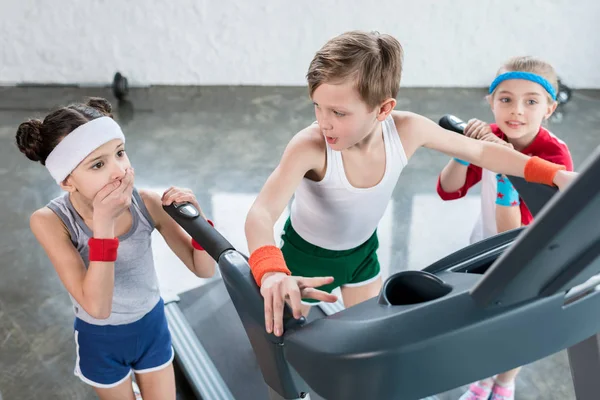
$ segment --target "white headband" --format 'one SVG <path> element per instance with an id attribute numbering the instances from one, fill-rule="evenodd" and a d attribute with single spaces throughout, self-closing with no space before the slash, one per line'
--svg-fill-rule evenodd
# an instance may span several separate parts
<path id="1" fill-rule="evenodd" d="M 52 151 L 47 158 L 45 164 L 51 175 L 55 180 L 59 184 L 91 153 L 99 147 L 108 142 L 115 139 L 120 139 L 125 143 L 125 138 L 119 125 L 111 117 L 101 117 L 90 121 L 80 126 L 67 135 Z"/>

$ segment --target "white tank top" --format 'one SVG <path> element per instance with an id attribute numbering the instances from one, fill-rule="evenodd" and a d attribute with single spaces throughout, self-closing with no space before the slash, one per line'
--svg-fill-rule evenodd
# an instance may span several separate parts
<path id="1" fill-rule="evenodd" d="M 303 178 L 297 189 L 291 207 L 291 223 L 293 228 L 303 239 L 312 244 L 329 250 L 348 250 L 363 244 L 375 231 L 384 213 L 401 172 L 407 163 L 407 158 L 391 114 L 382 124 L 386 161 L 384 176 L 377 185 L 369 188 L 357 188 L 351 185 L 345 173 L 341 152 L 333 150 L 326 144 L 327 167 L 324 178 L 318 182 Z"/>
<path id="2" fill-rule="evenodd" d="M 472 232 L 470 239 L 470 244 L 472 244 L 495 235 L 497 234 L 496 213 L 496 206 L 497 186 L 496 173 L 482 168 L 482 177 L 481 181 L 482 185 L 481 190 L 481 212 Z"/>

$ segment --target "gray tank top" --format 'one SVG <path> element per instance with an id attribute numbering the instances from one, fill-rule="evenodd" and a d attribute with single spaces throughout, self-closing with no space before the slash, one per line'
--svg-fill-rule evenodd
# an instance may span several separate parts
<path id="1" fill-rule="evenodd" d="M 134 189 L 130 210 L 132 217 L 132 225 L 129 231 L 123 235 L 118 237 L 119 241 L 118 255 L 115 264 L 114 290 L 113 295 L 112 312 L 108 319 L 101 320 L 91 317 L 79 304 L 71 295 L 75 316 L 83 321 L 96 325 L 121 325 L 131 323 L 140 319 L 154 307 L 160 299 L 160 294 L 157 276 L 155 271 L 151 243 L 151 235 L 154 228 L 154 223 L 138 192 Z M 67 193 L 51 201 L 47 206 L 57 214 L 69 230 L 72 242 L 81 256 L 87 269 L 89 265 L 89 254 L 88 241 L 92 233 L 74 208 Z"/>

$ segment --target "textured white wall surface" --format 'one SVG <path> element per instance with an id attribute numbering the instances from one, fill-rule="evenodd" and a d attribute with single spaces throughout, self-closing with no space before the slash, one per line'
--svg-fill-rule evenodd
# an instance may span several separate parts
<path id="1" fill-rule="evenodd" d="M 600 88 L 600 2 L 593 0 L 453 0 L 330 0 L 324 1 L 256 0 L 103 0 L 0 0 L 0 84 L 8 85 L 27 82 L 93 85 L 106 84 L 117 69 L 127 76 L 133 85 L 169 84 L 184 85 L 304 85 L 306 69 L 315 51 L 329 38 L 351 29 L 376 30 L 396 36 L 405 47 L 405 64 L 403 86 L 439 86 L 480 87 L 488 85 L 502 62 L 510 56 L 527 54 L 539 56 L 551 62 L 568 85 L 578 88 Z"/>

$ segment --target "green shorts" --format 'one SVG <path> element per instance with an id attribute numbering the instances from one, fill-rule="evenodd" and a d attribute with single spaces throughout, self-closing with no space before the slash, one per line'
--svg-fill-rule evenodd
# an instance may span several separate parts
<path id="1" fill-rule="evenodd" d="M 288 267 L 294 276 L 314 277 L 333 276 L 335 282 L 320 287 L 317 289 L 330 293 L 337 287 L 348 287 L 365 285 L 377 279 L 380 274 L 380 266 L 376 252 L 379 246 L 377 231 L 364 243 L 352 249 L 339 251 L 325 249 L 312 244 L 301 238 L 291 225 L 289 217 L 285 224 L 282 236 L 283 244 L 281 249 Z M 303 299 L 303 302 L 314 304 L 320 301 L 309 299 Z"/>

